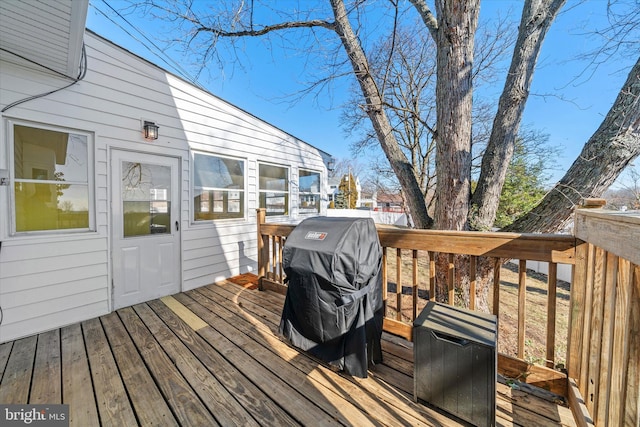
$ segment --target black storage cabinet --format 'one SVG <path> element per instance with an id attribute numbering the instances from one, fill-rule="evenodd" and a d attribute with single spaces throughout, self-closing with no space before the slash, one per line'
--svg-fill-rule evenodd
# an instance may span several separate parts
<path id="1" fill-rule="evenodd" d="M 282 336 L 295 346 L 353 376 L 366 377 L 369 364 L 382 362 L 381 341 L 383 314 L 381 267 L 382 251 L 374 221 L 368 218 L 315 217 L 306 219 L 296 226 L 287 238 L 283 250 L 283 267 L 287 277 L 288 287 L 279 330 Z"/>
<path id="2" fill-rule="evenodd" d="M 496 316 L 441 304 L 429 301 L 414 323 L 413 327 L 414 345 L 414 400 L 428 403 L 477 426 L 495 426 L 497 366 L 497 320 Z"/>

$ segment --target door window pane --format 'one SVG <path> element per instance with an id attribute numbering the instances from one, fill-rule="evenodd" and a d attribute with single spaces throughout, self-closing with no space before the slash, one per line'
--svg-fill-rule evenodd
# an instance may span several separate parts
<path id="1" fill-rule="evenodd" d="M 142 236 L 156 234 L 171 234 L 171 167 L 165 166 L 122 161 L 122 189 L 123 211 L 124 237 Z"/>
<path id="2" fill-rule="evenodd" d="M 88 137 L 80 134 L 37 128 L 21 125 L 13 125 L 13 160 L 15 219 L 15 232 L 72 229 L 90 229 L 90 207 Z"/>

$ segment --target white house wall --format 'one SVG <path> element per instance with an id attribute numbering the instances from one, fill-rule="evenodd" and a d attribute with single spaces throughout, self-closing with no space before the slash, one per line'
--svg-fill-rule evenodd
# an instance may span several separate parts
<path id="1" fill-rule="evenodd" d="M 258 200 L 258 162 L 268 162 L 289 167 L 291 183 L 297 183 L 298 167 L 322 172 L 322 194 L 326 194 L 326 171 L 321 152 L 278 129 L 158 68 L 91 33 L 85 36 L 88 70 L 85 79 L 65 90 L 15 106 L 3 113 L 0 123 L 0 169 L 9 169 L 8 122 L 14 120 L 87 132 L 93 135 L 93 161 L 95 200 L 95 232 L 50 234 L 37 236 L 11 235 L 9 193 L 11 187 L 0 186 L 0 306 L 3 312 L 0 327 L 0 342 L 6 341 L 108 313 L 112 307 L 110 237 L 110 152 L 115 149 L 141 151 L 181 158 L 181 204 L 182 290 L 188 290 L 257 268 L 256 215 Z M 193 223 L 191 200 L 191 158 L 193 150 L 243 159 L 245 163 L 246 219 Z M 68 81 L 40 71 L 3 53 L 0 57 L 0 110 L 13 101 L 64 86 Z M 141 119 L 155 121 L 160 127 L 160 138 L 148 143 L 141 136 Z M 297 185 L 290 184 L 290 216 L 270 219 L 276 221 L 297 220 Z"/>
<path id="2" fill-rule="evenodd" d="M 23 55 L 39 62 L 44 62 L 51 68 L 68 76 L 75 77 L 78 73 L 78 66 L 81 53 L 83 27 L 86 20 L 88 0 L 77 0 L 73 1 L 47 1 L 43 2 L 25 1 L 0 1 L 0 26 L 2 33 L 0 40 L 0 46 L 11 51 L 16 49 Z"/>

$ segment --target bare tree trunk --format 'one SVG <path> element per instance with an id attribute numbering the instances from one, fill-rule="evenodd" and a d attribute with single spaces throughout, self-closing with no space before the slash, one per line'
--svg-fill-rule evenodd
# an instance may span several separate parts
<path id="1" fill-rule="evenodd" d="M 616 179 L 628 164 L 640 154 L 640 57 L 630 73 L 617 98 L 601 125 L 585 145 L 581 153 L 564 176 L 533 210 L 505 229 L 509 231 L 528 232 L 553 232 L 561 230 L 569 219 L 574 208 L 582 198 L 599 197 Z"/>
<path id="2" fill-rule="evenodd" d="M 437 123 L 435 136 L 436 144 L 436 202 L 434 227 L 438 229 L 463 230 L 468 228 L 468 215 L 471 190 L 470 183 L 471 164 L 472 88 L 474 41 L 479 12 L 479 0 L 470 0 L 463 2 L 436 0 L 436 19 L 424 0 L 410 0 L 418 12 L 435 41 L 437 48 L 437 73 L 436 96 Z"/>
<path id="3" fill-rule="evenodd" d="M 366 110 L 375 130 L 383 150 L 399 180 L 402 188 L 404 190 L 414 224 L 418 228 L 431 228 L 434 222 L 428 215 L 424 198 L 412 166 L 402 151 L 393 134 L 391 126 L 383 108 L 383 100 L 372 76 L 369 72 L 369 64 L 361 45 L 349 22 L 343 0 L 330 0 L 335 18 L 335 31 L 339 36 L 351 63 L 356 77 L 359 83 L 366 102 Z"/>
<path id="4" fill-rule="evenodd" d="M 518 36 L 504 88 L 499 101 L 498 110 L 495 117 L 489 142 L 483 156 L 481 171 L 476 189 L 471 200 L 470 227 L 477 230 L 489 230 L 493 226 L 508 167 L 512 157 L 522 115 L 527 101 L 536 63 L 546 34 L 566 0 L 527 0 L 524 5 Z"/>
<path id="5" fill-rule="evenodd" d="M 435 35 L 437 47 L 437 83 L 436 87 L 437 109 L 436 151 L 437 177 L 435 227 L 439 229 L 462 230 L 467 228 L 468 213 L 470 196 L 471 150 L 472 104 L 472 84 L 474 41 L 479 12 L 479 0 L 470 0 L 463 2 L 439 0 L 435 2 L 438 21 L 438 28 Z"/>
<path id="6" fill-rule="evenodd" d="M 436 9 L 437 21 L 423 0 L 410 0 L 415 7 L 435 40 L 437 48 L 437 65 L 436 102 L 437 123 L 435 136 L 436 146 L 436 194 L 435 229 L 463 230 L 468 228 L 468 213 L 471 190 L 470 183 L 471 164 L 472 112 L 472 87 L 474 40 L 479 11 L 479 0 L 472 0 L 461 2 L 436 1 Z M 448 301 L 447 275 L 449 260 L 448 254 L 436 254 L 436 299 L 440 301 Z M 459 272 L 464 271 L 466 258 L 458 256 L 453 259 L 455 271 Z M 458 282 L 457 287 L 462 290 L 462 295 L 468 295 L 468 279 L 466 283 Z"/>

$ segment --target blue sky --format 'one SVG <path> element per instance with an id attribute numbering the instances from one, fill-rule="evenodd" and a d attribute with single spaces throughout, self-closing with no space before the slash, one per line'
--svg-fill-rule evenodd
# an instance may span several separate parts
<path id="1" fill-rule="evenodd" d="M 594 48 L 595 39 L 586 35 L 594 29 L 606 26 L 606 0 L 588 0 L 584 2 L 568 0 L 565 9 L 554 24 L 545 41 L 532 86 L 532 94 L 526 108 L 523 123 L 550 135 L 550 143 L 561 148 L 561 156 L 557 159 L 559 168 L 552 177 L 554 181 L 560 178 L 579 153 L 583 145 L 598 127 L 611 106 L 631 67 L 635 58 L 619 58 L 579 77 L 588 65 L 575 57 Z M 303 82 L 310 80 L 306 55 L 291 51 L 283 52 L 276 43 L 270 47 L 258 39 L 242 43 L 245 49 L 242 67 L 237 66 L 225 68 L 223 72 L 214 66 L 200 76 L 199 82 L 212 93 L 340 159 L 350 159 L 349 142 L 340 126 L 340 106 L 350 82 L 348 77 L 333 83 L 331 93 L 324 93 L 319 97 L 306 97 L 293 105 L 282 98 L 301 90 Z M 150 52 L 143 44 L 151 44 L 108 8 L 103 0 L 91 0 L 86 26 L 106 38 L 155 63 L 174 72 L 159 56 Z M 499 0 L 482 0 L 481 18 L 509 14 L 519 21 L 522 1 Z M 162 24 L 150 18 L 141 18 L 134 15 L 125 15 L 126 19 L 160 47 L 167 36 Z M 188 69 L 188 58 L 175 51 L 170 56 Z M 486 92 L 495 94 L 496 102 L 503 84 L 502 79 Z M 121 0 L 106 0 L 116 11 L 128 5 Z M 118 26 L 96 10 L 106 13 Z M 140 40 L 135 39 L 124 31 L 121 26 Z M 367 161 L 359 158 L 360 164 Z"/>

